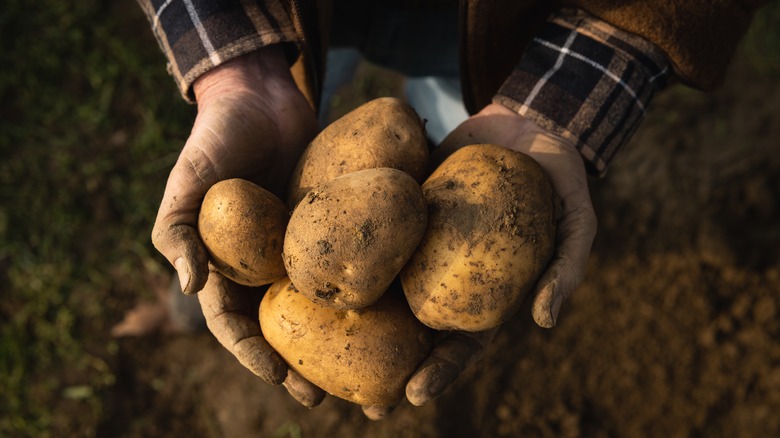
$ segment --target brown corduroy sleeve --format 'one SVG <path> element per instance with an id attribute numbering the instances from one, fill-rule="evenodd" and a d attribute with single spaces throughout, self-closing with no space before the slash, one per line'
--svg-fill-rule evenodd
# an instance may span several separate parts
<path id="1" fill-rule="evenodd" d="M 713 89 L 722 82 L 727 67 L 739 42 L 746 31 L 755 10 L 767 1 L 763 0 L 560 0 L 558 4 L 579 8 L 617 27 L 645 38 L 660 48 L 672 64 L 677 77 L 688 85 L 701 89 Z"/>

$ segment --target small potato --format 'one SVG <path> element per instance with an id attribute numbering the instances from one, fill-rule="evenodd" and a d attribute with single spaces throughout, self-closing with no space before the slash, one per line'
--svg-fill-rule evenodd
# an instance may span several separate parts
<path id="1" fill-rule="evenodd" d="M 412 311 L 427 326 L 440 330 L 484 331 L 499 326 L 513 315 L 535 283 L 552 256 L 555 244 L 556 224 L 554 213 L 554 194 L 550 181 L 540 166 L 527 155 L 494 145 L 471 145 L 456 151 L 439 166 L 422 186 L 429 209 L 428 227 L 420 246 L 401 273 L 402 284 Z"/>
<path id="2" fill-rule="evenodd" d="M 365 406 L 392 406 L 403 398 L 407 381 L 419 365 L 429 354 L 432 348 L 432 331 L 420 323 L 411 312 L 399 288 L 390 290 L 374 305 L 358 310 L 339 310 L 320 306 L 310 301 L 295 289 L 287 278 L 273 284 L 266 293 L 259 307 L 260 326 L 265 339 L 297 373 L 332 395 Z"/>
<path id="3" fill-rule="evenodd" d="M 386 167 L 398 169 L 410 174 L 418 183 L 422 183 L 427 175 L 429 163 L 429 152 L 423 122 L 411 106 L 396 98 L 387 97 L 375 99 L 362 105 L 329 125 L 312 141 L 302 155 L 292 175 L 289 190 L 289 204 L 292 208 L 304 197 L 307 192 L 319 184 L 329 181 L 341 175 L 364 169 Z"/>
<path id="4" fill-rule="evenodd" d="M 422 238 L 426 225 L 427 211 L 420 186 L 405 172 L 388 168 L 377 168 L 358 171 L 341 176 L 314 189 L 297 205 L 290 219 L 284 241 L 283 259 L 288 275 L 301 293 L 319 304 L 340 309 L 357 309 L 371 304 L 381 296 L 408 260 Z"/>
<path id="5" fill-rule="evenodd" d="M 198 220 L 198 229 L 202 240 L 210 254 L 212 263 L 221 274 L 239 284 L 250 286 L 257 286 L 269 284 L 286 276 L 282 256 L 283 241 L 289 216 L 289 211 L 285 203 L 273 194 L 249 181 L 238 179 L 232 179 L 219 182 L 210 188 L 203 200 Z"/>

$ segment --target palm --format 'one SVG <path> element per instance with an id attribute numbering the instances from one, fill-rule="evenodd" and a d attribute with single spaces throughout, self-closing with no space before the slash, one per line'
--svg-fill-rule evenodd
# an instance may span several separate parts
<path id="1" fill-rule="evenodd" d="M 182 154 L 186 157 L 201 157 L 205 160 L 200 170 L 194 163 L 193 167 L 197 172 L 208 171 L 210 177 L 218 181 L 230 178 L 242 178 L 247 179 L 281 196 L 290 173 L 302 150 L 315 134 L 317 128 L 311 108 L 283 108 L 273 107 L 249 93 L 238 93 L 232 96 L 224 96 L 208 105 L 197 117 L 191 136 Z M 288 118 L 280 121 L 278 113 L 284 113 Z"/>
<path id="2" fill-rule="evenodd" d="M 243 90 L 224 94 L 201 104 L 193 129 L 169 177 L 153 232 L 153 242 L 176 268 L 179 273 L 186 272 L 181 282 L 183 290 L 188 293 L 198 292 L 205 284 L 207 273 L 207 256 L 196 230 L 197 217 L 201 202 L 207 190 L 218 181 L 233 178 L 242 178 L 250 180 L 281 196 L 290 173 L 302 150 L 318 130 L 315 113 L 296 89 L 286 98 L 269 99 L 251 91 Z"/>
<path id="3" fill-rule="evenodd" d="M 533 317 L 540 326 L 551 327 L 555 325 L 561 304 L 577 287 L 584 277 L 587 262 L 596 230 L 596 217 L 591 203 L 583 161 L 578 151 L 566 141 L 547 133 L 535 124 L 500 105 L 492 104 L 456 128 L 443 142 L 437 155 L 441 161 L 459 147 L 476 143 L 493 143 L 528 154 L 540 164 L 550 178 L 561 204 L 555 255 L 537 284 L 533 307 Z"/>

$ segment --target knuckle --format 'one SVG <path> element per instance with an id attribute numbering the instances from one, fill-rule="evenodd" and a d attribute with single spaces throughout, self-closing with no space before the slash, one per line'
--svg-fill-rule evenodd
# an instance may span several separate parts
<path id="1" fill-rule="evenodd" d="M 156 249 L 161 250 L 167 240 L 166 236 L 165 229 L 159 222 L 155 222 L 151 234 L 151 238 L 152 242 Z"/>
<path id="2" fill-rule="evenodd" d="M 563 217 L 559 223 L 560 228 L 568 234 L 576 234 L 588 238 L 591 242 L 595 237 L 598 225 L 598 220 L 594 209 L 591 203 L 586 199 L 566 203 L 564 199 L 564 213 Z"/>
<path id="3" fill-rule="evenodd" d="M 188 153 L 182 156 L 186 174 L 194 176 L 196 183 L 205 188 L 214 183 L 218 178 L 217 166 L 212 158 L 203 150 L 199 148 L 195 148 Z"/>

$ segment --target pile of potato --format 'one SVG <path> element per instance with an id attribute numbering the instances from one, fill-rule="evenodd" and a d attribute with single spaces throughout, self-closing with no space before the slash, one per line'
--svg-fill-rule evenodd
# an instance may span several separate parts
<path id="1" fill-rule="evenodd" d="M 405 384 L 417 367 L 432 351 L 434 330 L 481 331 L 497 327 L 513 315 L 552 256 L 555 234 L 552 186 L 538 164 L 528 156 L 494 145 L 472 145 L 457 150 L 429 175 L 429 152 L 423 122 L 411 107 L 395 98 L 380 98 L 363 105 L 324 129 L 305 150 L 292 176 L 287 204 L 258 186 L 243 180 L 226 180 L 215 185 L 203 200 L 198 229 L 217 270 L 235 282 L 253 287 L 272 283 L 260 304 L 259 315 L 263 335 L 294 371 L 331 394 L 363 406 L 392 406 L 403 397 Z"/>

